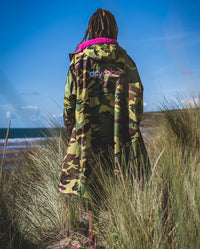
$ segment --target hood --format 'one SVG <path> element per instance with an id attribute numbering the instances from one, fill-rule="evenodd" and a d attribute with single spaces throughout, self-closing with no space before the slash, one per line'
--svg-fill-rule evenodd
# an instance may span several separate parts
<path id="1" fill-rule="evenodd" d="M 118 54 L 118 47 L 120 47 L 116 44 L 100 43 L 99 44 L 95 44 L 88 47 L 83 50 L 83 53 L 87 55 L 87 56 L 92 58 L 96 60 L 115 60 L 117 59 L 119 55 Z"/>
<path id="2" fill-rule="evenodd" d="M 77 54 L 81 52 L 87 55 L 87 56 L 96 60 L 116 60 L 122 53 L 126 53 L 126 51 L 120 47 L 117 41 L 113 39 L 105 38 L 101 37 L 103 38 L 97 38 L 89 40 L 80 44 L 79 45 L 79 49 L 72 54 L 70 54 L 70 58 L 72 58 L 74 54 Z"/>

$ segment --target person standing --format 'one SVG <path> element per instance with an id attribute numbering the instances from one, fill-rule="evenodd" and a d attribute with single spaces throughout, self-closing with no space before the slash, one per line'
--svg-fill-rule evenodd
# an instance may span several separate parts
<path id="1" fill-rule="evenodd" d="M 78 196 L 82 198 L 87 198 L 92 187 L 91 179 L 94 175 L 92 171 L 96 170 L 92 154 L 97 154 L 103 151 L 106 152 L 109 146 L 113 148 L 114 171 L 116 175 L 121 164 L 122 150 L 126 152 L 128 161 L 130 150 L 133 155 L 132 159 L 138 166 L 138 176 L 142 182 L 143 175 L 149 163 L 147 153 L 139 127 L 143 112 L 143 86 L 135 63 L 123 48 L 119 44 L 117 40 L 118 32 L 117 24 L 114 16 L 109 11 L 99 8 L 91 17 L 83 39 L 78 45 L 74 53 L 70 53 L 70 65 L 65 88 L 64 101 L 64 123 L 70 139 L 62 169 L 59 188 L 61 193 Z M 96 248 L 96 241 L 93 233 L 92 214 L 92 209 L 89 212 L 89 239 L 83 242 L 89 248 Z M 80 245 L 73 243 L 72 246 L 80 249 Z"/>

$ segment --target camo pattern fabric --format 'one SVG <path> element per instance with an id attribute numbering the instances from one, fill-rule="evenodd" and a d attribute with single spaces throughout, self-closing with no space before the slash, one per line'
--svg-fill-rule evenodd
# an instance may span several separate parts
<path id="1" fill-rule="evenodd" d="M 103 43 L 98 43 L 87 47 L 77 54 L 71 54 L 71 61 L 67 77 L 64 98 L 64 121 L 67 132 L 70 137 L 66 155 L 64 159 L 60 180 L 60 184 L 59 188 L 62 193 L 76 195 L 87 198 L 88 194 L 88 187 L 92 181 L 93 171 L 97 170 L 93 154 L 107 150 L 108 145 L 112 147 L 114 152 L 114 167 L 113 171 L 118 172 L 118 167 L 121 162 L 121 158 L 122 148 L 128 151 L 132 150 L 135 163 L 144 165 L 148 164 L 148 158 L 142 136 L 139 129 L 139 125 L 142 118 L 143 110 L 143 88 L 136 66 L 134 62 L 122 47 L 117 44 Z"/>

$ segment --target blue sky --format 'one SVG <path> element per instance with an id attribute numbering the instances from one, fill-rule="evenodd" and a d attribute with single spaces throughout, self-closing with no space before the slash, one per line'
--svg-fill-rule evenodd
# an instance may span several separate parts
<path id="1" fill-rule="evenodd" d="M 144 111 L 152 111 L 157 110 L 164 97 L 171 99 L 178 95 L 186 97 L 192 94 L 200 94 L 200 1 L 196 0 L 152 1 L 142 0 L 138 1 L 116 0 L 89 1 L 45 0 L 16 0 L 4 1 L 0 0 L 0 23 L 1 27 L 0 40 L 0 128 L 7 127 L 10 119 L 12 123 L 11 127 L 41 127 L 47 125 L 46 119 L 49 114 L 59 118 L 62 114 L 64 90 L 69 63 L 68 54 L 73 51 L 82 38 L 87 27 L 90 16 L 99 8 L 107 9 L 113 13 L 117 21 L 119 29 L 118 42 L 136 62 L 144 88 Z"/>

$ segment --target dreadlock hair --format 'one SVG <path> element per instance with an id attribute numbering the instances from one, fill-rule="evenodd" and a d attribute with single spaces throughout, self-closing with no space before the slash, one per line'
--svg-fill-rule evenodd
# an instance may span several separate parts
<path id="1" fill-rule="evenodd" d="M 113 39 L 117 39 L 118 31 L 118 27 L 115 18 L 111 12 L 103 9 L 102 8 L 98 8 L 96 12 L 94 12 L 90 19 L 88 24 L 88 28 L 86 29 L 85 34 L 82 40 L 78 45 L 76 49 L 77 50 L 80 43 L 85 42 L 89 33 L 89 37 L 88 40 L 100 37 L 110 38 Z"/>

